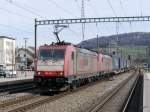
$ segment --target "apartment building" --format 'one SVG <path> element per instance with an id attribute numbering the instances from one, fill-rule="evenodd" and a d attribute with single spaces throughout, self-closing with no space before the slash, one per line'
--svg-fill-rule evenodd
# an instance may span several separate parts
<path id="1" fill-rule="evenodd" d="M 0 66 L 1 66 L 7 69 L 8 70 L 15 69 L 15 46 L 16 40 L 13 38 L 8 37 L 4 36 L 0 36 Z"/>

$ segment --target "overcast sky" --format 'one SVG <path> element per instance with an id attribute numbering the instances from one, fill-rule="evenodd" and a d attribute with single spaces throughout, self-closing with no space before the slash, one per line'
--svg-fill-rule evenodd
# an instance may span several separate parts
<path id="1" fill-rule="evenodd" d="M 34 20 L 35 18 L 40 19 L 52 19 L 73 18 L 77 18 L 81 17 L 81 0 L 0 0 L 0 35 L 9 36 L 15 38 L 16 38 L 17 44 L 18 47 L 24 46 L 24 38 L 28 38 L 28 45 L 34 45 Z M 150 15 L 150 6 L 149 8 L 150 1 L 148 0 L 85 0 L 85 16 L 88 17 L 109 17 L 117 15 L 118 16 L 139 16 L 143 15 L 147 16 Z M 116 24 L 114 23 L 100 23 L 98 24 L 86 24 L 85 37 L 85 39 L 89 39 L 95 37 L 97 34 L 101 36 L 105 35 L 109 35 L 116 34 Z M 70 42 L 74 44 L 78 43 L 82 41 L 81 29 L 81 25 L 71 25 L 66 29 L 60 33 L 61 40 L 64 40 Z M 119 33 L 135 32 L 138 31 L 149 32 L 150 30 L 150 23 L 148 22 L 142 22 L 138 23 L 120 23 L 119 26 Z M 50 43 L 53 41 L 55 41 L 55 37 L 52 32 L 53 32 L 53 26 L 47 26 L 43 27 L 43 26 L 38 28 L 38 45 L 46 43 Z"/>

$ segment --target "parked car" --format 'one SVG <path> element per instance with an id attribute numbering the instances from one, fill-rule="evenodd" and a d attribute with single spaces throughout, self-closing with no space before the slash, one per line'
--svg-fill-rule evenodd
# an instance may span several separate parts
<path id="1" fill-rule="evenodd" d="M 14 70 L 7 70 L 5 71 L 7 76 L 12 77 L 16 77 L 16 71 Z"/>
<path id="2" fill-rule="evenodd" d="M 0 78 L 1 76 L 6 77 L 6 72 L 2 69 L 0 69 Z"/>

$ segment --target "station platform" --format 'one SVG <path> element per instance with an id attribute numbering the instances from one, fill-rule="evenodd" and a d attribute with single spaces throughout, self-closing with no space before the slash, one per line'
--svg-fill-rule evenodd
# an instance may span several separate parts
<path id="1" fill-rule="evenodd" d="M 144 75 L 144 82 L 143 95 L 143 112 L 150 112 L 150 72 L 145 72 Z"/>
<path id="2" fill-rule="evenodd" d="M 25 72 L 27 73 L 23 72 L 19 71 L 20 72 L 17 71 L 16 77 L 5 77 L 7 78 L 0 77 L 0 86 L 7 85 L 18 84 L 26 82 L 32 82 L 33 81 L 34 73 L 35 72 Z"/>

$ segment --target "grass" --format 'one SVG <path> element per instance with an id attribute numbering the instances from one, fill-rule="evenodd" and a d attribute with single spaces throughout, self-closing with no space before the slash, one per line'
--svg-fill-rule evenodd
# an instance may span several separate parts
<path id="1" fill-rule="evenodd" d="M 130 55 L 132 60 L 139 59 L 146 59 L 146 48 L 148 47 L 144 46 L 119 46 L 118 49 L 118 53 L 123 57 L 128 58 L 129 54 Z M 106 54 L 110 54 L 107 52 L 109 52 L 108 48 L 104 48 L 100 48 L 100 51 L 103 49 L 103 53 Z M 98 51 L 97 47 L 96 49 L 93 49 L 97 51 Z"/>
<path id="2" fill-rule="evenodd" d="M 122 47 L 119 47 L 119 52 L 122 53 L 122 57 L 123 55 L 126 59 L 128 56 L 129 55 L 130 55 L 132 59 L 138 59 L 136 58 L 141 59 L 145 59 L 146 57 L 146 47 L 144 46 L 126 46 Z"/>

